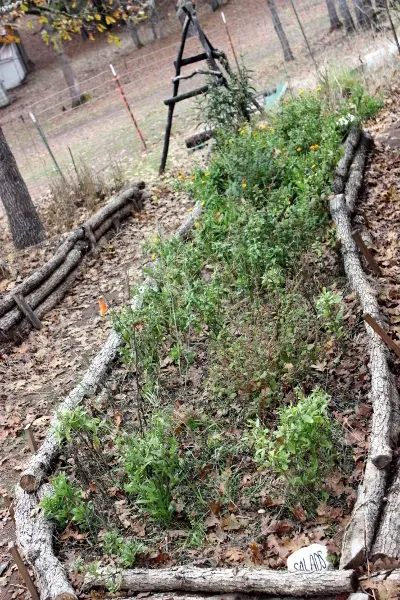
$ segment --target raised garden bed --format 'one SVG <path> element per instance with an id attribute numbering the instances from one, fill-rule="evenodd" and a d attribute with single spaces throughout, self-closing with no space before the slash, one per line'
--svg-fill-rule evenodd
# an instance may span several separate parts
<path id="1" fill-rule="evenodd" d="M 15 507 L 18 542 L 34 569 L 43 597 L 72 598 L 76 594 L 52 553 L 51 522 L 61 530 L 60 558 L 68 565 L 73 585 L 126 591 L 247 592 L 295 596 L 328 596 L 357 589 L 357 577 L 351 568 L 362 566 L 373 546 L 397 433 L 398 399 L 382 340 L 360 317 L 367 312 L 379 324 L 383 324 L 369 279 L 365 276 L 351 232 L 350 220 L 362 178 L 368 138 L 353 126 L 336 173 L 330 207 L 341 245 L 337 247 L 327 208 L 333 169 L 339 157 L 354 105 L 342 99 L 333 113 L 318 92 L 288 102 L 273 122 L 245 128 L 218 141 L 220 145 L 208 169 L 181 180 L 198 201 L 193 214 L 172 240 L 154 239 L 149 244 L 148 285 L 134 291 L 131 305 L 114 316 L 115 331 L 78 386 L 63 403 L 47 439 L 22 474 Z M 293 551 L 314 542 L 325 544 L 340 570 L 310 574 L 247 571 L 241 567 L 282 568 Z M 372 101 L 361 96 L 355 121 L 372 112 Z M 121 360 L 98 396 L 95 391 L 118 354 Z M 45 482 L 63 448 L 51 488 Z M 343 253 L 347 281 L 340 269 L 339 250 Z M 45 514 L 36 510 L 35 490 Z M 155 567 L 174 567 L 160 573 Z M 214 570 L 234 566 L 239 570 Z"/>

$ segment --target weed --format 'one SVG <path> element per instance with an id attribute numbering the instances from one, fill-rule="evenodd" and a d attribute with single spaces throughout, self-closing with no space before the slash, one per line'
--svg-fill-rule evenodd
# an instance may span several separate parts
<path id="1" fill-rule="evenodd" d="M 316 308 L 318 317 L 322 322 L 327 331 L 338 339 L 342 337 L 344 333 L 343 322 L 343 314 L 344 314 L 341 296 L 330 290 L 328 290 L 324 287 L 316 302 Z"/>
<path id="2" fill-rule="evenodd" d="M 85 531 L 89 529 L 93 523 L 94 517 L 93 506 L 91 502 L 84 501 L 82 495 L 82 490 L 69 481 L 64 473 L 61 473 L 52 479 L 53 490 L 51 494 L 44 497 L 40 504 L 44 512 L 46 518 L 56 522 L 62 531 L 70 522 L 74 522 L 80 530 Z"/>
<path id="3" fill-rule="evenodd" d="M 263 426 L 259 419 L 252 424 L 246 439 L 254 446 L 254 459 L 261 468 L 270 467 L 277 473 L 283 475 L 287 482 L 289 494 L 295 497 L 301 494 L 308 496 L 307 492 L 320 495 L 320 488 L 325 474 L 334 467 L 335 453 L 333 443 L 333 425 L 328 414 L 329 396 L 320 389 L 316 388 L 309 396 L 305 396 L 299 391 L 297 404 L 280 407 L 278 411 L 278 424 L 275 430 L 271 431 Z"/>
<path id="4" fill-rule="evenodd" d="M 105 423 L 100 421 L 98 418 L 91 417 L 86 410 L 80 407 L 76 407 L 72 409 L 66 409 L 58 413 L 58 418 L 54 430 L 54 434 L 60 445 L 64 441 L 71 442 L 73 434 L 75 434 L 79 432 L 89 437 L 95 448 L 100 447 L 100 441 L 98 435 L 100 429 L 105 427 Z"/>
<path id="5" fill-rule="evenodd" d="M 137 554 L 145 552 L 147 549 L 145 545 L 133 539 L 124 540 L 122 536 L 115 531 L 109 531 L 104 534 L 102 545 L 105 554 L 112 558 L 116 559 L 117 564 L 124 568 L 128 568 L 134 565 L 136 561 Z"/>
<path id="6" fill-rule="evenodd" d="M 160 414 L 153 414 L 150 429 L 142 434 L 134 434 L 124 436 L 118 440 L 121 454 L 121 463 L 126 475 L 125 491 L 134 496 L 136 503 L 156 521 L 167 524 L 171 521 L 174 510 L 174 492 L 180 481 L 182 460 L 178 453 L 178 442 L 172 430 L 170 422 L 167 417 Z"/>

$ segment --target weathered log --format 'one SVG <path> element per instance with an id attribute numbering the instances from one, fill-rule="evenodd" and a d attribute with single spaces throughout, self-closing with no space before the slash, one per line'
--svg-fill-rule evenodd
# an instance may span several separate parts
<path id="1" fill-rule="evenodd" d="M 127 202 L 140 202 L 141 191 L 143 190 L 145 186 L 144 182 L 135 182 L 118 194 L 101 209 L 84 223 L 83 227 L 90 227 L 94 231 L 107 219 L 123 207 Z"/>
<path id="2" fill-rule="evenodd" d="M 285 572 L 266 569 L 246 568 L 225 569 L 221 568 L 199 568 L 186 565 L 164 569 L 136 569 L 121 571 L 105 568 L 96 576 L 86 575 L 84 585 L 85 589 L 96 587 L 102 588 L 111 582 L 122 590 L 137 591 L 186 591 L 218 593 L 255 593 L 310 597 L 321 595 L 331 595 L 355 591 L 358 586 L 358 579 L 354 570 L 332 570 L 309 573 L 299 572 Z"/>
<path id="3" fill-rule="evenodd" d="M 165 593 L 150 593 L 141 598 L 141 600 L 304 600 L 304 597 L 282 596 L 273 596 L 261 594 L 241 594 L 237 593 L 213 595 L 202 593 L 204 594 L 195 594 L 175 592 Z M 314 596 L 312 600 L 336 600 L 337 596 L 327 596 Z M 358 594 L 352 594 L 348 596 L 348 600 L 360 600 L 354 597 Z M 133 600 L 138 596 L 130 596 L 129 600 Z M 118 600 L 128 600 L 127 598 L 120 598 L 119 596 Z M 111 600 L 106 598 L 103 600 Z"/>
<path id="4" fill-rule="evenodd" d="M 53 539 L 53 528 L 50 522 L 44 517 L 43 513 L 37 506 L 36 497 L 23 491 L 20 486 L 16 486 L 16 494 L 14 504 L 15 519 L 17 542 L 26 559 L 31 565 L 35 574 L 36 584 L 39 589 L 41 600 L 76 600 L 77 596 L 68 580 L 61 564 L 54 554 L 52 545 Z M 39 489 L 39 498 L 51 491 L 51 486 L 48 484 Z"/>
<path id="5" fill-rule="evenodd" d="M 46 300 L 35 309 L 35 313 L 40 320 L 51 310 L 60 303 L 62 299 L 72 286 L 75 281 L 82 271 L 82 263 L 76 268 L 70 272 L 66 278 L 46 299 Z M 10 331 L 8 332 L 7 339 L 20 340 L 24 339 L 31 329 L 31 326 L 27 319 L 23 319 L 23 321 Z"/>
<path id="6" fill-rule="evenodd" d="M 372 138 L 370 132 L 366 130 L 362 130 L 361 137 L 354 158 L 350 168 L 348 180 L 346 184 L 345 191 L 346 202 L 347 208 L 350 214 L 354 213 L 356 203 L 360 189 L 361 189 L 367 153 L 372 143 Z"/>
<path id="7" fill-rule="evenodd" d="M 387 499 L 385 507 L 379 525 L 378 531 L 371 553 L 371 559 L 374 561 L 380 558 L 400 560 L 400 466 L 400 462 L 397 461 L 395 477 L 386 495 Z"/>
<path id="8" fill-rule="evenodd" d="M 82 260 L 82 252 L 77 248 L 73 248 L 69 253 L 62 264 L 37 288 L 25 297 L 26 301 L 33 310 L 47 298 L 52 293 L 67 276 Z M 0 332 L 6 332 L 22 320 L 23 314 L 19 308 L 14 308 L 5 314 L 0 320 Z"/>
<path id="9" fill-rule="evenodd" d="M 106 342 L 95 357 L 79 384 L 74 388 L 61 404 L 58 410 L 71 409 L 81 403 L 84 398 L 93 394 L 103 379 L 107 371 L 115 359 L 123 340 L 114 330 L 109 336 Z M 53 428 L 58 418 L 56 413 L 52 420 L 50 428 L 43 443 L 36 454 L 31 457 L 26 468 L 21 474 L 19 483 L 24 491 L 33 492 L 40 486 L 49 470 L 53 461 L 57 456 L 60 449 L 53 432 Z M 175 233 L 175 236 L 184 237 L 201 214 L 202 208 L 201 204 L 197 203 L 189 215 Z M 144 284 L 131 302 L 133 309 L 137 308 L 142 300 L 143 294 L 146 288 Z M 40 306 L 37 313 L 40 319 Z"/>
<path id="10" fill-rule="evenodd" d="M 355 568 L 361 565 L 369 552 L 371 548 L 384 497 L 387 479 L 387 472 L 374 466 L 370 458 L 368 458 L 364 474 L 363 481 L 359 488 L 357 500 L 352 513 L 351 520 L 346 528 L 343 539 L 341 552 L 340 565 L 340 569 Z"/>
<path id="11" fill-rule="evenodd" d="M 16 286 L 0 300 L 0 317 L 15 306 L 15 302 L 13 294 L 17 293 L 21 294 L 25 297 L 30 292 L 35 289 L 55 271 L 59 267 L 78 240 L 83 239 L 84 235 L 83 229 L 79 228 L 70 234 L 57 250 L 51 259 L 22 282 Z"/>
<path id="12" fill-rule="evenodd" d="M 213 137 L 215 133 L 215 129 L 206 129 L 206 130 L 199 132 L 193 134 L 185 139 L 185 143 L 187 148 L 193 148 L 207 141 Z"/>
<path id="13" fill-rule="evenodd" d="M 393 394 L 392 389 L 392 377 L 387 362 L 387 351 L 381 339 L 371 327 L 366 324 L 370 351 L 371 393 L 371 399 L 373 406 L 373 412 L 369 455 L 374 465 L 380 468 L 385 468 L 391 460 L 393 455 L 392 438 L 392 421 L 394 414 L 392 408 Z M 344 195 L 340 194 L 331 200 L 330 207 L 332 218 L 337 228 L 338 236 L 343 246 L 341 246 L 345 269 L 350 285 L 357 295 L 363 311 L 369 314 L 383 327 L 383 322 L 375 294 L 362 268 L 355 243 L 352 234 L 349 215 L 346 206 Z"/>
<path id="14" fill-rule="evenodd" d="M 355 126 L 350 131 L 344 145 L 344 154 L 339 161 L 335 171 L 335 175 L 333 185 L 333 194 L 341 194 L 344 192 L 345 186 L 349 171 L 361 134 L 359 126 Z"/>
<path id="15" fill-rule="evenodd" d="M 118 334 L 113 331 L 109 336 L 106 342 L 95 357 L 83 377 L 81 381 L 70 393 L 64 400 L 59 407 L 59 411 L 75 408 L 86 397 L 93 395 L 100 383 L 103 379 L 108 369 L 117 356 L 117 351 L 121 344 L 121 340 Z M 36 454 L 32 456 L 28 463 L 27 467 L 22 473 L 20 477 L 20 483 L 21 487 L 24 491 L 31 492 L 36 491 L 43 481 L 52 463 L 59 451 L 59 444 L 54 434 L 53 429 L 58 419 L 57 413 L 53 418 L 48 432 L 43 443 Z"/>
<path id="16" fill-rule="evenodd" d="M 121 221 L 134 212 L 136 206 L 132 203 L 129 203 L 116 212 L 110 217 L 105 220 L 94 232 L 94 236 L 97 241 L 108 231 L 114 227 L 115 220 L 117 219 Z"/>

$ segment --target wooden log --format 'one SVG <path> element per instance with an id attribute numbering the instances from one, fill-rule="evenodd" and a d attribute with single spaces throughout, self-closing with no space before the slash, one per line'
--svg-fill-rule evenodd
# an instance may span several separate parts
<path id="1" fill-rule="evenodd" d="M 238 593 L 213 595 L 202 593 L 204 594 L 197 594 L 174 592 L 164 593 L 150 593 L 145 595 L 141 600 L 304 600 L 304 597 L 297 597 L 283 595 L 275 596 L 260 594 L 242 594 Z M 327 596 L 314 596 L 312 600 L 337 600 L 337 596 Z M 356 595 L 351 594 L 346 600 L 358 600 L 357 598 L 352 597 Z M 129 599 L 130 600 L 134 600 L 138 596 L 130 596 Z M 124 598 L 118 597 L 118 600 L 128 600 L 126 597 Z M 104 600 L 112 600 L 110 599 L 104 598 Z M 365 600 L 368 600 L 367 596 Z"/>
<path id="2" fill-rule="evenodd" d="M 69 253 L 62 264 L 37 288 L 25 297 L 27 303 L 34 310 L 53 292 L 67 276 L 82 260 L 82 251 L 75 246 Z M 7 332 L 23 319 L 23 315 L 20 309 L 15 308 L 6 313 L 0 320 L 0 332 Z M 36 317 L 40 318 L 36 311 Z"/>
<path id="3" fill-rule="evenodd" d="M 400 462 L 397 461 L 396 469 L 397 469 L 394 479 L 386 495 L 387 499 L 379 525 L 378 530 L 371 553 L 371 559 L 374 561 L 378 559 L 388 559 L 396 561 L 400 561 L 400 523 L 399 519 L 400 505 Z"/>
<path id="4" fill-rule="evenodd" d="M 121 571 L 105 568 L 96 576 L 86 575 L 83 587 L 87 590 L 93 587 L 102 588 L 111 582 L 119 585 L 119 589 L 139 592 L 176 591 L 223 593 L 255 593 L 309 597 L 321 595 L 332 595 L 355 591 L 358 586 L 358 579 L 354 570 L 330 570 L 311 573 L 277 571 L 268 569 L 246 568 L 225 569 L 221 568 L 199 568 L 185 565 L 176 567 L 161 569 L 136 569 Z"/>
<path id="5" fill-rule="evenodd" d="M 46 300 L 35 309 L 37 317 L 42 320 L 47 313 L 60 303 L 62 299 L 72 286 L 82 271 L 83 262 L 77 268 L 70 272 L 66 278 L 46 299 Z M 31 329 L 30 323 L 25 318 L 21 323 L 8 332 L 7 337 L 16 340 L 20 340 L 24 339 Z"/>
<path id="6" fill-rule="evenodd" d="M 387 352 L 381 339 L 370 326 L 366 324 L 370 353 L 370 359 L 369 366 L 371 374 L 371 399 L 373 406 L 373 412 L 369 456 L 375 466 L 379 468 L 385 468 L 391 460 L 393 455 L 392 440 L 392 420 L 393 416 L 392 403 L 392 377 L 387 364 Z M 364 313 L 370 314 L 377 323 L 383 325 L 378 303 L 375 295 L 361 266 L 356 246 L 352 235 L 349 216 L 346 206 L 344 195 L 340 194 L 331 200 L 330 207 L 332 218 L 337 228 L 338 236 L 342 244 L 341 248 L 343 257 L 345 270 L 351 287 L 356 293 Z"/>
<path id="7" fill-rule="evenodd" d="M 71 409 L 81 403 L 85 397 L 93 395 L 103 379 L 107 371 L 115 360 L 123 340 L 114 330 L 109 336 L 105 344 L 94 358 L 81 381 L 60 404 L 58 412 L 67 409 Z M 52 420 L 50 428 L 43 443 L 35 455 L 31 457 L 26 468 L 20 476 L 20 486 L 24 491 L 33 492 L 40 486 L 60 450 L 52 429 L 57 422 L 57 413 Z M 179 228 L 174 235 L 178 237 L 184 237 L 200 216 L 202 209 L 201 203 L 197 203 L 194 208 Z M 142 300 L 146 285 L 143 285 L 136 296 L 132 299 L 130 303 L 134 310 L 139 306 Z"/>
<path id="8" fill-rule="evenodd" d="M 187 148 L 192 148 L 198 146 L 198 145 L 207 141 L 213 137 L 215 133 L 215 129 L 209 129 L 193 134 L 184 140 Z"/>
<path id="9" fill-rule="evenodd" d="M 120 192 L 101 209 L 84 223 L 83 227 L 89 227 L 94 231 L 107 219 L 123 207 L 127 202 L 140 202 L 141 192 L 145 186 L 144 182 L 139 181 L 132 184 L 124 190 Z"/>
<path id="10" fill-rule="evenodd" d="M 361 133 L 359 126 L 355 126 L 350 130 L 344 146 L 344 154 L 341 159 L 340 159 L 336 168 L 334 180 L 332 189 L 334 194 L 341 194 L 345 191 L 345 186 L 351 164 L 353 160 L 357 146 L 359 142 Z"/>
<path id="11" fill-rule="evenodd" d="M 14 287 L 12 291 L 3 296 L 0 300 L 0 317 L 15 306 L 15 300 L 13 296 L 16 293 L 22 294 L 25 297 L 30 292 L 35 289 L 55 271 L 61 264 L 67 255 L 75 245 L 77 241 L 84 238 L 84 233 L 83 229 L 79 228 L 70 234 L 57 250 L 51 259 L 22 282 L 18 285 Z"/>
<path id="12" fill-rule="evenodd" d="M 42 511 L 38 508 L 35 496 L 25 492 L 17 484 L 15 502 L 15 518 L 17 542 L 26 559 L 33 568 L 37 585 L 42 600 L 76 600 L 76 595 L 68 580 L 61 564 L 53 552 L 53 528 L 51 524 L 44 516 Z M 48 484 L 40 489 L 38 495 L 40 499 L 51 491 L 51 486 Z"/>
<path id="13" fill-rule="evenodd" d="M 363 589 L 371 590 L 374 594 L 368 597 L 391 600 L 397 600 L 400 596 L 400 569 L 391 569 L 377 572 L 372 572 L 360 578 L 360 580 Z"/>
<path id="14" fill-rule="evenodd" d="M 203 94 L 207 91 L 209 86 L 207 84 L 195 89 L 170 98 L 163 101 L 166 106 L 173 105 L 187 99 L 189 99 L 198 95 Z"/>
<path id="15" fill-rule="evenodd" d="M 105 220 L 94 232 L 94 234 L 96 241 L 99 241 L 102 236 L 108 231 L 114 227 L 115 220 L 118 219 L 120 223 L 125 218 L 133 213 L 135 209 L 135 204 L 129 202 L 128 204 L 115 213 L 110 217 Z"/>
<path id="16" fill-rule="evenodd" d="M 363 182 L 363 177 L 366 159 L 367 154 L 372 144 L 372 138 L 370 132 L 366 130 L 362 130 L 361 137 L 354 158 L 350 168 L 348 180 L 345 189 L 345 193 L 347 208 L 351 215 L 355 210 L 356 201 Z"/>
<path id="17" fill-rule="evenodd" d="M 38 330 L 42 329 L 42 324 L 32 309 L 23 297 L 19 294 L 14 294 L 14 298 L 17 305 L 21 312 L 28 320 L 33 327 Z"/>

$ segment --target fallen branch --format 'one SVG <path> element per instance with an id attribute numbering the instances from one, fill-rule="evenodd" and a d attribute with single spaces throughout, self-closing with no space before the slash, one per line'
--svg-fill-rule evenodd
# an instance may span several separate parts
<path id="1" fill-rule="evenodd" d="M 212 595 L 203 593 L 204 594 L 196 594 L 173 592 L 168 593 L 149 593 L 141 600 L 304 600 L 304 598 L 289 596 L 273 596 L 261 594 L 254 595 L 237 593 Z M 336 600 L 337 596 L 327 596 L 314 596 L 312 600 Z M 135 600 L 136 596 L 131 596 L 128 598 L 124 598 L 118 597 L 118 600 Z M 348 600 L 357 600 L 352 593 L 348 598 Z M 104 598 L 104 600 L 112 600 L 110 599 Z"/>
<path id="2" fill-rule="evenodd" d="M 68 580 L 61 564 L 53 552 L 53 528 L 51 524 L 44 516 L 42 511 L 38 509 L 35 496 L 27 493 L 17 486 L 14 507 L 17 542 L 27 561 L 32 565 L 35 575 L 36 583 L 40 590 L 40 595 L 43 600 L 76 600 L 77 596 Z M 40 488 L 38 495 L 40 500 L 43 495 L 51 492 L 51 486 L 48 484 Z"/>
<path id="3" fill-rule="evenodd" d="M 105 344 L 93 360 L 81 381 L 70 393 L 60 405 L 58 411 L 75 408 L 84 398 L 93 395 L 116 357 L 123 340 L 114 330 L 109 336 Z M 61 449 L 52 431 L 58 419 L 57 413 L 53 418 L 48 432 L 43 443 L 36 454 L 32 456 L 26 468 L 21 474 L 19 484 L 24 491 L 32 492 L 38 489 L 49 471 L 52 463 Z M 197 203 L 190 214 L 176 232 L 174 236 L 184 237 L 199 217 L 202 210 L 201 204 Z M 131 303 L 134 309 L 140 304 L 146 286 L 142 286 L 141 290 L 133 299 Z M 38 318 L 40 314 L 38 310 Z"/>
<path id="4" fill-rule="evenodd" d="M 103 588 L 112 583 L 121 590 L 138 591 L 142 592 L 173 591 L 177 590 L 194 592 L 229 593 L 255 593 L 310 597 L 321 595 L 332 595 L 355 591 L 358 586 L 358 579 L 354 570 L 330 570 L 311 573 L 277 571 L 265 569 L 239 568 L 232 569 L 214 568 L 197 568 L 186 565 L 164 569 L 136 569 L 121 571 L 113 571 L 107 567 L 97 576 L 86 575 L 84 585 L 85 590 L 93 587 Z"/>
<path id="5" fill-rule="evenodd" d="M 344 154 L 339 161 L 335 172 L 335 176 L 333 184 L 333 194 L 341 194 L 345 191 L 345 186 L 349 171 L 361 134 L 359 126 L 356 126 L 351 129 L 344 145 Z"/>
<path id="6" fill-rule="evenodd" d="M 350 170 L 348 180 L 346 184 L 345 193 L 347 209 L 351 215 L 354 211 L 357 198 L 362 185 L 365 165 L 367 153 L 372 143 L 372 139 L 371 134 L 367 131 L 363 130 L 361 134 L 361 138 L 352 164 Z"/>
<path id="7" fill-rule="evenodd" d="M 135 202 L 140 201 L 141 191 L 145 188 L 145 183 L 141 181 L 133 184 L 115 196 L 115 198 L 110 201 L 100 210 L 83 224 L 83 228 L 89 227 L 94 231 L 107 219 L 129 202 Z"/>
<path id="8" fill-rule="evenodd" d="M 400 532 L 399 521 L 400 499 L 400 470 L 398 461 L 397 470 L 394 480 L 389 489 L 386 503 L 372 550 L 370 558 L 374 561 L 378 559 L 388 559 L 396 561 L 400 560 Z"/>

